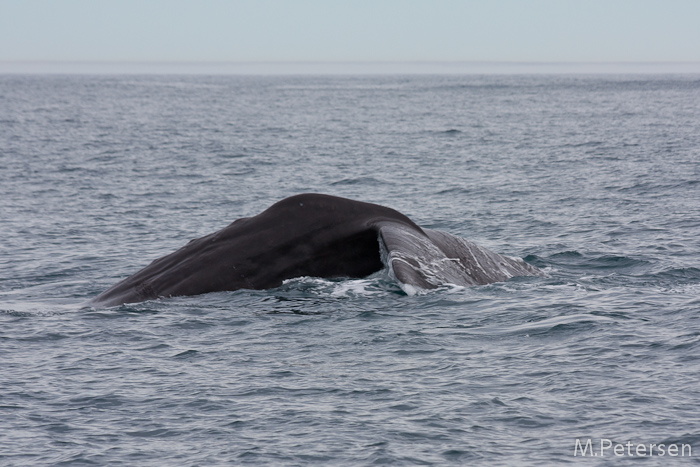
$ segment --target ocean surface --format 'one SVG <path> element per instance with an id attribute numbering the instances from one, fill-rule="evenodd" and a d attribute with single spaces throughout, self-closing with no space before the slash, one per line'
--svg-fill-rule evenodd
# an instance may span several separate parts
<path id="1" fill-rule="evenodd" d="M 344 76 L 10 75 L 0 75 L 0 465 L 216 466 L 221 465 L 465 465 L 637 464 L 641 455 L 599 450 L 600 443 L 646 445 L 645 465 L 696 464 L 700 458 L 700 75 L 586 75 Z M 274 290 L 226 292 L 93 309 L 86 302 L 113 284 L 191 240 L 224 227 L 237 218 L 255 215 L 288 195 L 319 192 L 382 204 L 401 211 L 420 225 L 456 234 L 505 255 L 520 257 L 549 274 L 470 288 L 448 286 L 409 297 L 385 272 L 354 280 L 294 279 Z M 591 439 L 597 458 L 574 456 L 576 443 Z M 678 456 L 649 454 L 649 444 L 678 445 Z"/>

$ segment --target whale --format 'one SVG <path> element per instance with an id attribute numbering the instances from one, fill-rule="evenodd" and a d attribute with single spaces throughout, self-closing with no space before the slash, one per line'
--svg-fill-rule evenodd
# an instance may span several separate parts
<path id="1" fill-rule="evenodd" d="M 408 295 L 446 285 L 471 286 L 504 281 L 517 276 L 544 276 L 542 271 L 520 259 L 498 254 L 463 238 L 441 231 L 420 227 L 403 214 L 389 207 L 323 194 L 307 193 L 284 198 L 256 216 L 236 220 L 223 229 L 191 241 L 176 251 L 153 261 L 147 266 L 101 293 L 88 303 L 95 307 L 108 307 L 162 298 L 247 289 L 261 290 L 279 287 L 286 280 L 299 277 L 340 278 L 363 278 L 386 268 Z"/>

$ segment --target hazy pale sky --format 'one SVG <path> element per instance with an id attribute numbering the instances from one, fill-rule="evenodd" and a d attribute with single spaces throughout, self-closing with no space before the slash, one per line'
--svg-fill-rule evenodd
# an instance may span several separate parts
<path id="1" fill-rule="evenodd" d="M 638 62 L 700 61 L 700 0 L 493 0 L 471 1 L 441 0 L 190 0 L 0 0 L 0 61 L 436 61 L 599 62 L 615 61 Z"/>

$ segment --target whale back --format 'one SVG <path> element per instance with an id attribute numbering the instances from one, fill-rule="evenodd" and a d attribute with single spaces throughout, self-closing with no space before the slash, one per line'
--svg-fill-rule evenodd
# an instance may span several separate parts
<path id="1" fill-rule="evenodd" d="M 404 215 L 390 208 L 326 195 L 303 194 L 283 199 L 255 217 L 238 219 L 225 228 L 204 237 L 193 240 L 177 251 L 156 260 L 142 270 L 118 283 L 95 298 L 91 303 L 96 306 L 110 306 L 162 297 L 244 289 L 265 289 L 280 286 L 285 279 L 304 276 L 332 278 L 339 277 L 365 277 L 383 268 L 378 243 L 377 222 L 388 221 L 405 225 L 410 229 L 421 229 Z"/>

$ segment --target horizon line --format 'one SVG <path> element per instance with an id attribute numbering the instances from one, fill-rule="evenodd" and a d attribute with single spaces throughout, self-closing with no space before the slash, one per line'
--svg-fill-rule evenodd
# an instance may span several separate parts
<path id="1" fill-rule="evenodd" d="M 597 74 L 700 74 L 700 61 L 507 61 L 485 60 L 4 60 L 0 59 L 0 74 L 228 74 L 235 75 L 336 74 L 564 74 L 570 73 Z"/>

